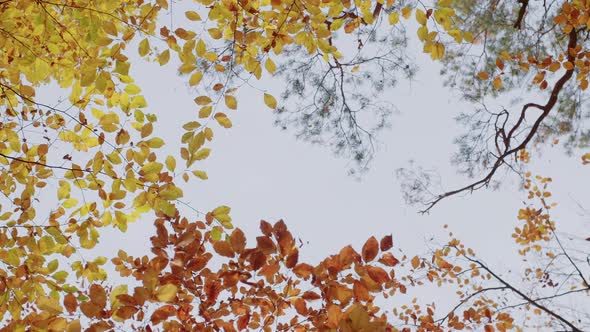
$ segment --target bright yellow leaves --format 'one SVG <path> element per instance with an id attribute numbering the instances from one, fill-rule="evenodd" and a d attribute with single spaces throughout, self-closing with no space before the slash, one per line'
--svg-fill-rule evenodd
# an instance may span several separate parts
<path id="1" fill-rule="evenodd" d="M 277 107 L 277 102 L 274 96 L 271 95 L 267 93 L 264 93 L 264 102 L 268 107 L 272 109 L 276 109 Z"/>
<path id="2" fill-rule="evenodd" d="M 185 16 L 190 20 L 193 21 L 199 21 L 201 20 L 201 16 L 196 12 L 194 11 L 189 11 L 185 12 Z"/>
<path id="3" fill-rule="evenodd" d="M 202 72 L 198 71 L 192 74 L 189 80 L 189 84 L 190 86 L 194 86 L 198 85 L 201 81 L 203 77 L 203 76 Z"/>
<path id="4" fill-rule="evenodd" d="M 231 208 L 227 206 L 220 206 L 213 210 L 212 213 L 213 218 L 214 218 L 225 228 L 229 229 L 233 228 L 233 226 L 231 222 L 231 218 L 229 215 L 230 210 L 231 212 Z"/>
<path id="5" fill-rule="evenodd" d="M 221 126 L 225 128 L 231 128 L 232 126 L 232 124 L 228 117 L 223 113 L 216 113 L 214 117 Z"/>
<path id="6" fill-rule="evenodd" d="M 194 102 L 198 105 L 207 105 L 211 103 L 213 101 L 207 96 L 199 96 L 194 99 Z"/>
<path id="7" fill-rule="evenodd" d="M 391 12 L 393 13 L 389 14 L 388 19 L 390 25 L 394 25 L 398 23 L 399 21 L 399 12 Z"/>
<path id="8" fill-rule="evenodd" d="M 158 61 L 160 65 L 164 65 L 168 63 L 170 59 L 170 51 L 168 50 L 163 51 L 159 56 L 158 54 Z"/>
<path id="9" fill-rule="evenodd" d="M 157 289 L 156 293 L 156 297 L 158 301 L 163 302 L 172 302 L 175 298 L 178 291 L 178 287 L 173 284 L 168 284 L 161 286 Z"/>
<path id="10" fill-rule="evenodd" d="M 236 110 L 237 108 L 237 101 L 235 97 L 230 95 L 226 95 L 224 96 L 225 104 L 229 109 Z"/>

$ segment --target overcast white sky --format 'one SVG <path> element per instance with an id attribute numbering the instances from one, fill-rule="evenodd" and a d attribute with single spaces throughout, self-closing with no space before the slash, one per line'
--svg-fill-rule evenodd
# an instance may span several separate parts
<path id="1" fill-rule="evenodd" d="M 514 248 L 510 235 L 517 222 L 516 214 L 526 196 L 519 189 L 518 177 L 506 177 L 504 185 L 497 191 L 481 190 L 471 195 L 444 200 L 427 215 L 419 215 L 416 208 L 404 204 L 394 171 L 412 159 L 420 165 L 438 172 L 446 189 L 456 188 L 470 180 L 457 174 L 449 159 L 455 149 L 452 140 L 463 129 L 452 120 L 461 111 L 471 106 L 460 102 L 452 92 L 443 87 L 438 75 L 438 64 L 432 64 L 426 56 L 419 56 L 421 69 L 413 82 L 401 81 L 398 87 L 382 97 L 396 104 L 401 113 L 392 115 L 393 128 L 380 135 L 380 149 L 368 172 L 359 180 L 346 174 L 347 160 L 335 157 L 327 147 L 315 146 L 296 140 L 291 134 L 273 126 L 273 113 L 263 105 L 261 93 L 243 89 L 239 95 L 239 109 L 229 114 L 234 126 L 230 129 L 219 128 L 215 132 L 211 157 L 198 166 L 209 173 L 209 181 L 195 180 L 185 191 L 185 200 L 204 212 L 223 204 L 231 206 L 235 225 L 253 233 L 261 218 L 271 222 L 283 218 L 295 235 L 307 243 L 302 251 L 303 256 L 315 262 L 352 242 L 358 249 L 370 235 L 394 234 L 394 243 L 410 254 L 424 251 L 426 242 L 434 235 L 443 242 L 442 224 L 449 224 L 450 229 L 472 246 L 490 263 L 506 264 L 505 255 L 514 255 L 508 248 Z M 167 139 L 169 152 L 176 153 L 183 123 L 197 116 L 197 108 L 192 99 L 199 94 L 189 89 L 184 79 L 177 77 L 173 67 L 163 67 L 153 64 L 142 64 L 131 69 L 149 102 L 149 110 L 159 116 L 159 135 Z M 569 158 L 558 149 L 548 148 L 542 155 L 534 154 L 532 166 L 533 172 L 552 177 L 557 181 L 551 186 L 560 204 L 553 215 L 568 228 L 581 230 L 580 225 L 590 234 L 586 216 L 581 218 L 574 199 L 589 209 L 587 176 L 578 156 Z M 151 228 L 151 222 L 133 224 L 125 236 L 134 240 L 126 243 L 139 253 L 145 252 Z M 280 85 L 273 81 L 257 82 L 257 87 L 278 95 Z M 120 234 L 112 233 L 114 242 L 102 239 L 103 248 L 114 249 L 113 244 L 120 243 Z"/>

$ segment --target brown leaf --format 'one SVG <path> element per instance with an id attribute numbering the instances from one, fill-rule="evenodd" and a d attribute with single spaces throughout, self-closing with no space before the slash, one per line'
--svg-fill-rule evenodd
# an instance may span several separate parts
<path id="1" fill-rule="evenodd" d="M 234 257 L 234 253 L 232 249 L 232 246 L 226 241 L 216 241 L 213 246 L 213 247 L 216 252 L 222 256 L 232 258 Z"/>
<path id="2" fill-rule="evenodd" d="M 339 301 L 341 305 L 345 306 L 349 303 L 353 296 L 353 291 L 351 290 L 347 287 L 343 285 L 338 285 L 338 286 L 331 288 L 333 289 L 332 293 L 335 298 Z"/>
<path id="3" fill-rule="evenodd" d="M 363 259 L 365 262 L 369 262 L 373 260 L 377 255 L 378 254 L 379 246 L 378 242 L 375 237 L 370 237 L 364 245 L 362 249 L 362 255 Z"/>
<path id="4" fill-rule="evenodd" d="M 116 316 L 124 320 L 126 320 L 132 317 L 138 310 L 137 308 L 130 306 L 121 306 L 116 310 L 115 315 Z"/>
<path id="5" fill-rule="evenodd" d="M 311 291 L 307 291 L 302 294 L 302 298 L 306 300 L 307 301 L 312 301 L 316 300 L 321 299 L 321 296 L 315 292 Z"/>
<path id="6" fill-rule="evenodd" d="M 246 245 L 246 238 L 242 230 L 238 228 L 237 228 L 233 230 L 230 236 L 230 242 L 233 249 L 236 253 L 240 254 L 244 249 Z"/>
<path id="7" fill-rule="evenodd" d="M 271 236 L 272 234 L 273 228 L 271 224 L 263 220 L 261 220 L 260 224 L 260 228 L 263 234 L 267 236 Z"/>
<path id="8" fill-rule="evenodd" d="M 344 265 L 348 265 L 354 262 L 359 262 L 361 258 L 361 256 L 349 245 L 340 250 L 339 255 L 339 259 L 341 264 Z"/>
<path id="9" fill-rule="evenodd" d="M 260 251 L 266 255 L 273 254 L 276 250 L 274 243 L 270 237 L 266 236 L 260 236 L 256 238 L 257 242 L 257 247 Z"/>
<path id="10" fill-rule="evenodd" d="M 162 307 L 161 307 L 154 311 L 150 319 L 151 322 L 155 325 L 156 325 L 170 317 L 176 314 L 176 310 L 174 306 L 170 305 L 166 305 Z"/>
<path id="11" fill-rule="evenodd" d="M 257 270 L 261 268 L 266 262 L 266 255 L 264 255 L 261 251 L 257 250 L 254 250 L 250 255 L 248 259 L 248 260 L 252 266 L 252 270 Z"/>
<path id="12" fill-rule="evenodd" d="M 290 269 L 294 267 L 297 264 L 298 260 L 299 253 L 297 249 L 295 247 L 295 250 L 287 257 L 285 262 L 285 266 Z"/>
<path id="13" fill-rule="evenodd" d="M 327 320 L 326 325 L 330 328 L 335 328 L 339 325 L 340 319 L 342 315 L 341 308 L 336 305 L 332 304 L 328 306 L 327 311 Z"/>
<path id="14" fill-rule="evenodd" d="M 301 278 L 306 279 L 313 273 L 313 267 L 310 265 L 305 263 L 301 263 L 297 265 L 296 265 L 293 270 L 296 275 Z"/>
<path id="15" fill-rule="evenodd" d="M 93 318 L 97 317 L 101 310 L 102 309 L 92 302 L 88 301 L 89 302 L 84 302 L 80 304 L 80 308 L 83 314 L 89 318 Z"/>
<path id="16" fill-rule="evenodd" d="M 281 233 L 288 232 L 288 231 L 287 227 L 285 223 L 282 219 L 278 221 L 277 221 L 273 227 L 273 233 L 278 237 Z"/>
<path id="17" fill-rule="evenodd" d="M 277 236 L 279 248 L 282 255 L 284 256 L 289 255 L 292 250 L 294 249 L 295 245 L 295 241 L 292 235 L 289 231 L 285 230 L 283 231 L 279 231 L 276 236 Z M 275 230 L 277 229 L 276 225 L 279 223 L 275 224 Z"/>
<path id="18" fill-rule="evenodd" d="M 90 299 L 92 303 L 93 303 L 101 309 L 103 309 L 106 305 L 106 299 L 107 301 L 106 293 L 103 287 L 99 285 L 95 284 L 93 284 L 90 288 Z"/>
<path id="19" fill-rule="evenodd" d="M 204 290 L 207 297 L 207 302 L 210 303 L 214 303 L 222 289 L 222 288 L 221 284 L 216 280 L 212 280 L 214 281 L 208 281 L 205 285 L 205 286 Z"/>
<path id="20" fill-rule="evenodd" d="M 380 242 L 380 250 L 382 251 L 386 251 L 392 248 L 393 247 L 392 236 L 393 235 L 387 235 L 382 238 Z"/>
<path id="21" fill-rule="evenodd" d="M 366 301 L 370 300 L 370 296 L 367 288 L 362 281 L 355 281 L 353 285 L 353 291 L 354 295 L 358 302 L 359 301 Z"/>
<path id="22" fill-rule="evenodd" d="M 251 315 L 247 314 L 239 317 L 237 321 L 237 326 L 238 330 L 242 330 L 247 329 L 250 320 L 250 316 Z"/>
<path id="23" fill-rule="evenodd" d="M 397 266 L 395 265 L 399 264 L 399 260 L 392 255 L 391 253 L 386 253 L 382 255 L 382 256 L 379 260 L 379 262 L 387 266 L 392 267 Z"/>
<path id="24" fill-rule="evenodd" d="M 239 279 L 239 273 L 236 271 L 232 271 L 228 272 L 224 272 L 222 275 L 223 281 L 223 287 L 226 288 L 230 288 L 234 286 L 238 283 Z"/>
<path id="25" fill-rule="evenodd" d="M 121 294 L 116 297 L 119 302 L 124 305 L 129 305 L 133 306 L 137 305 L 137 302 L 134 297 L 131 296 L 127 294 Z"/>
<path id="26" fill-rule="evenodd" d="M 295 298 L 292 302 L 292 303 L 296 310 L 298 314 L 302 315 L 306 315 L 308 311 L 307 306 L 304 300 L 300 298 Z"/>
<path id="27" fill-rule="evenodd" d="M 383 269 L 379 267 L 368 266 L 366 267 L 369 277 L 378 283 L 383 283 L 389 281 L 390 279 L 386 271 Z"/>
<path id="28" fill-rule="evenodd" d="M 76 297 L 73 294 L 69 293 L 64 297 L 64 306 L 67 311 L 71 313 L 72 312 L 76 311 L 78 305 Z"/>

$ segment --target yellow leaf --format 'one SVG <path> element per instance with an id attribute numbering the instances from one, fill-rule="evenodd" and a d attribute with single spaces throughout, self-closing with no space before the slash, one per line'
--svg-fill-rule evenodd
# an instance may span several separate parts
<path id="1" fill-rule="evenodd" d="M 149 42 L 147 38 L 145 38 L 140 42 L 138 52 L 140 56 L 145 56 L 149 52 L 150 48 Z"/>
<path id="2" fill-rule="evenodd" d="M 172 302 L 176 297 L 177 291 L 178 293 L 178 287 L 175 285 L 171 284 L 167 284 L 158 288 L 156 292 L 156 298 L 161 302 Z"/>
<path id="3" fill-rule="evenodd" d="M 44 311 L 46 311 L 53 315 L 60 314 L 63 310 L 59 303 L 60 302 L 56 299 L 51 297 L 47 297 L 43 296 L 44 297 L 39 297 L 36 302 L 38 308 Z"/>
<path id="4" fill-rule="evenodd" d="M 174 172 L 176 165 L 176 161 L 174 157 L 170 156 L 168 156 L 165 161 L 166 167 L 169 171 Z"/>
<path id="5" fill-rule="evenodd" d="M 237 108 L 237 101 L 235 97 L 230 95 L 226 95 L 224 96 L 226 105 L 229 109 L 236 110 Z"/>
<path id="6" fill-rule="evenodd" d="M 272 74 L 276 71 L 276 66 L 274 62 L 269 58 L 268 58 L 265 63 L 265 67 L 268 72 Z"/>
<path id="7" fill-rule="evenodd" d="M 220 39 L 222 37 L 222 33 L 220 29 L 214 28 L 210 28 L 212 29 L 208 29 L 208 32 L 210 36 L 214 39 Z"/>
<path id="8" fill-rule="evenodd" d="M 392 12 L 388 17 L 388 18 L 390 25 L 393 25 L 398 23 L 399 21 L 399 12 Z"/>
<path id="9" fill-rule="evenodd" d="M 207 105 L 211 103 L 213 101 L 207 96 L 199 96 L 194 99 L 194 102 L 198 104 L 199 105 Z"/>
<path id="10" fill-rule="evenodd" d="M 272 109 L 276 109 L 277 107 L 277 103 L 276 99 L 272 95 L 265 93 L 264 96 L 264 102 L 268 107 Z"/>
<path id="11" fill-rule="evenodd" d="M 192 74 L 189 80 L 189 85 L 192 86 L 198 85 L 202 79 L 203 75 L 202 72 L 199 71 Z"/>
<path id="12" fill-rule="evenodd" d="M 183 193 L 181 189 L 177 187 L 170 184 L 166 185 L 165 185 L 159 193 L 160 197 L 166 200 L 175 200 L 179 198 L 183 197 Z"/>
<path id="13" fill-rule="evenodd" d="M 203 57 L 206 52 L 206 47 L 205 43 L 201 40 L 200 39 L 197 43 L 196 49 L 196 53 L 199 57 Z"/>
<path id="14" fill-rule="evenodd" d="M 232 124 L 229 118 L 223 113 L 216 113 L 214 117 L 221 126 L 225 128 L 229 128 L 233 125 Z"/>
<path id="15" fill-rule="evenodd" d="M 419 9 L 417 9 L 415 13 L 415 15 L 417 22 L 421 24 L 421 25 L 425 25 L 427 21 L 426 15 L 425 12 Z"/>
<path id="16" fill-rule="evenodd" d="M 428 36 L 428 29 L 426 26 L 422 26 L 417 30 L 417 34 L 420 40 L 423 41 L 427 40 Z"/>
<path id="17" fill-rule="evenodd" d="M 192 171 L 192 174 L 197 177 L 203 180 L 209 179 L 208 178 L 208 176 L 206 172 L 199 170 L 194 170 L 196 171 Z"/>
<path id="18" fill-rule="evenodd" d="M 163 139 L 162 139 L 158 137 L 155 137 L 148 140 L 147 143 L 150 148 L 158 148 L 162 147 L 165 143 L 164 143 Z"/>
<path id="19" fill-rule="evenodd" d="M 169 50 L 165 50 L 165 51 L 161 53 L 158 57 L 158 62 L 161 64 L 159 65 L 164 65 L 168 62 L 170 58 L 170 54 Z"/>
<path id="20" fill-rule="evenodd" d="M 142 167 L 141 170 L 145 175 L 158 173 L 162 170 L 163 166 L 161 163 L 155 162 L 150 162 Z"/>
<path id="21" fill-rule="evenodd" d="M 199 111 L 199 117 L 201 118 L 205 118 L 209 117 L 212 112 L 212 107 L 210 106 L 203 106 Z"/>
<path id="22" fill-rule="evenodd" d="M 74 198 L 70 198 L 66 200 L 62 203 L 62 206 L 65 208 L 71 208 L 77 205 L 78 203 L 78 201 Z"/>
<path id="23" fill-rule="evenodd" d="M 194 21 L 200 21 L 201 19 L 200 15 L 196 12 L 192 11 L 189 11 L 185 12 L 185 15 L 189 20 Z"/>
<path id="24" fill-rule="evenodd" d="M 144 97 L 140 95 L 139 95 L 132 97 L 131 103 L 129 107 L 132 109 L 137 108 L 145 108 L 147 105 L 147 103 Z"/>
<path id="25" fill-rule="evenodd" d="M 233 228 L 233 226 L 231 223 L 231 218 L 229 215 L 231 208 L 227 206 L 220 206 L 212 211 L 212 213 L 213 217 L 219 221 L 225 228 Z"/>
<path id="26" fill-rule="evenodd" d="M 125 87 L 124 91 L 131 95 L 137 94 L 142 91 L 141 90 L 137 85 L 133 84 L 129 84 Z"/>
<path id="27" fill-rule="evenodd" d="M 203 148 L 196 153 L 194 157 L 195 160 L 202 160 L 207 158 L 210 154 L 210 149 L 206 148 Z"/>
<path id="28" fill-rule="evenodd" d="M 443 57 L 445 50 L 445 48 L 443 44 L 441 43 L 434 43 L 433 47 L 431 50 L 431 58 L 434 60 L 440 59 Z"/>

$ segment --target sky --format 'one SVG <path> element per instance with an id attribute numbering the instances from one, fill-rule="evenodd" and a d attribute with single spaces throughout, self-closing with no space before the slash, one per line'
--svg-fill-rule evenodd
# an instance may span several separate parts
<path id="1" fill-rule="evenodd" d="M 452 119 L 462 111 L 468 111 L 471 106 L 459 100 L 457 92 L 444 87 L 438 75 L 440 67 L 425 55 L 417 58 L 420 70 L 412 82 L 400 81 L 397 88 L 384 92 L 383 98 L 395 103 L 399 112 L 392 115 L 392 128 L 378 136 L 379 149 L 369 171 L 359 179 L 346 174 L 348 160 L 337 157 L 326 147 L 299 141 L 290 133 L 273 126 L 274 114 L 263 104 L 261 92 L 246 87 L 238 93 L 239 109 L 228 114 L 233 124 L 232 128 L 215 130 L 211 156 L 197 166 L 208 173 L 209 179 L 205 181 L 194 179 L 185 190 L 184 200 L 201 211 L 209 211 L 220 205 L 229 205 L 235 225 L 255 237 L 260 219 L 273 222 L 283 218 L 291 230 L 305 244 L 301 252 L 303 258 L 315 263 L 350 243 L 359 249 L 370 236 L 393 235 L 394 243 L 409 255 L 424 253 L 433 242 L 444 242 L 447 238 L 442 226 L 448 224 L 453 233 L 475 249 L 484 260 L 500 270 L 519 263 L 519 259 L 506 260 L 506 255 L 515 256 L 515 246 L 510 236 L 517 223 L 516 216 L 526 197 L 520 186 L 520 179 L 513 174 L 501 178 L 504 184 L 497 190 L 482 190 L 444 200 L 427 215 L 419 215 L 417 206 L 408 206 L 403 200 L 395 169 L 408 166 L 408 161 L 439 173 L 443 188 L 450 190 L 469 183 L 470 179 L 457 173 L 449 158 L 456 149 L 453 140 L 464 129 Z M 131 70 L 148 101 L 150 111 L 159 116 L 157 134 L 165 139 L 170 153 L 176 152 L 182 131 L 177 129 L 185 122 L 197 117 L 198 108 L 192 100 L 199 94 L 189 88 L 185 79 L 179 78 L 172 66 L 140 63 Z M 558 148 L 547 148 L 540 154 L 533 154 L 532 173 L 552 177 L 557 181 L 551 186 L 560 204 L 555 213 L 568 231 L 584 230 L 590 235 L 588 217 L 578 205 L 588 208 L 588 185 L 578 179 L 588 179 L 578 157 L 568 157 Z M 101 246 L 108 253 L 123 238 L 130 254 L 146 252 L 152 224 L 140 221 L 131 225 L 127 234 L 111 231 L 112 241 L 103 236 Z M 276 79 L 253 83 L 260 89 L 279 95 L 281 84 Z"/>

